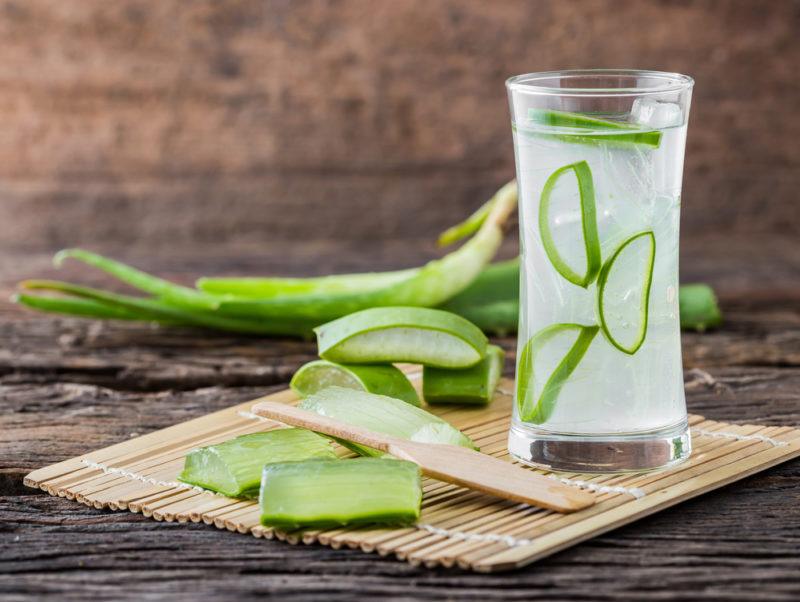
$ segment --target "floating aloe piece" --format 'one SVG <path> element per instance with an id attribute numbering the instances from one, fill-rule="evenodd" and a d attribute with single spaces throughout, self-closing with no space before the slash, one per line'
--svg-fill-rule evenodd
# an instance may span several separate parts
<path id="1" fill-rule="evenodd" d="M 553 110 L 530 108 L 528 112 L 528 119 L 531 123 L 556 128 L 566 128 L 578 130 L 592 130 L 592 133 L 569 133 L 547 134 L 555 136 L 564 141 L 581 143 L 590 142 L 596 143 L 601 142 L 614 144 L 635 145 L 642 145 L 654 148 L 659 148 L 662 134 L 658 130 L 645 130 L 636 125 L 597 118 L 582 114 Z M 611 133 L 594 133 L 599 130 L 607 130 Z"/>
<path id="2" fill-rule="evenodd" d="M 298 407 L 353 425 L 417 442 L 450 444 L 475 449 L 474 444 L 469 438 L 444 420 L 426 411 L 394 398 L 341 387 L 331 386 L 312 395 L 303 400 Z M 343 445 L 363 455 L 380 456 L 382 452 L 350 442 L 340 441 Z"/>
<path id="3" fill-rule="evenodd" d="M 425 367 L 423 371 L 423 396 L 428 403 L 459 403 L 484 405 L 491 402 L 493 394 L 502 373 L 504 358 L 504 351 L 499 346 L 490 345 L 483 360 L 474 366 L 466 369 L 446 369 Z"/>
<path id="4" fill-rule="evenodd" d="M 534 335 L 526 344 L 522 351 L 518 367 L 517 382 L 517 401 L 520 419 L 525 422 L 540 424 L 547 421 L 552 413 L 560 391 L 582 359 L 598 331 L 599 327 L 567 323 L 560 323 L 546 327 Z M 538 374 L 537 364 L 543 349 L 557 337 L 567 333 L 575 333 L 577 338 L 547 379 L 537 396 L 535 382 L 542 379 Z"/>
<path id="5" fill-rule="evenodd" d="M 315 329 L 318 341 L 319 354 L 323 359 L 345 363 L 372 363 L 407 362 L 449 368 L 461 368 L 476 364 L 485 354 L 487 338 L 479 328 L 460 316 L 441 310 L 413 307 L 383 307 L 363 310 L 325 324 Z"/>
<path id="6" fill-rule="evenodd" d="M 329 440 L 308 430 L 289 428 L 240 436 L 222 443 L 193 450 L 187 454 L 183 470 L 177 480 L 233 497 L 257 498 L 263 466 L 273 462 L 299 461 L 315 458 L 331 461 L 337 459 Z"/>
<path id="7" fill-rule="evenodd" d="M 304 527 L 322 528 L 366 523 L 395 524 L 413 523 L 419 516 L 422 496 L 420 470 L 416 464 L 403 460 L 371 458 L 358 458 L 336 462 L 314 460 L 273 464 L 264 467 L 259 500 L 262 525 L 288 530 Z"/>
<path id="8" fill-rule="evenodd" d="M 324 360 L 316 360 L 303 365 L 292 378 L 290 386 L 300 397 L 304 398 L 330 386 L 338 386 L 352 389 L 356 389 L 400 399 L 415 406 L 420 406 L 420 401 L 415 389 L 403 372 L 393 365 L 369 364 L 340 364 Z"/>
<path id="9" fill-rule="evenodd" d="M 601 266 L 601 252 L 596 218 L 595 195 L 592 174 L 587 161 L 581 161 L 557 169 L 548 179 L 543 188 L 540 199 L 538 220 L 544 250 L 557 272 L 569 282 L 585 288 L 596 278 Z M 571 171 L 577 180 L 580 202 L 581 230 L 586 266 L 581 274 L 571 267 L 560 251 L 553 235 L 550 222 L 553 202 L 553 191 L 560 179 Z"/>
<path id="10" fill-rule="evenodd" d="M 598 280 L 598 309 L 600 324 L 604 334 L 611 344 L 622 352 L 632 355 L 637 352 L 645 340 L 648 326 L 649 302 L 656 248 L 655 237 L 653 231 L 645 231 L 632 236 L 622 243 L 602 267 Z"/>
<path id="11" fill-rule="evenodd" d="M 707 284 L 696 284 L 682 285 L 679 290 L 680 316 L 681 328 L 685 330 L 695 330 L 700 332 L 720 326 L 722 322 L 722 316 L 713 289 Z"/>

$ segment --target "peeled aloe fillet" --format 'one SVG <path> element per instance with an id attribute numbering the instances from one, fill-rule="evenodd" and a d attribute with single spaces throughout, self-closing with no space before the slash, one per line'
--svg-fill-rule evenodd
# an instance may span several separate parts
<path id="1" fill-rule="evenodd" d="M 475 449 L 474 443 L 465 435 L 444 420 L 426 411 L 394 398 L 341 387 L 331 386 L 308 397 L 302 401 L 299 407 L 352 425 L 401 438 L 419 442 L 450 444 Z M 343 445 L 363 455 L 380 456 L 382 452 L 350 442 L 340 441 Z"/>
<path id="2" fill-rule="evenodd" d="M 541 133 L 541 135 L 550 135 L 565 141 L 578 143 L 595 142 L 601 142 L 617 145 L 641 145 L 656 148 L 660 145 L 662 133 L 656 130 L 647 130 L 635 124 L 613 121 L 576 113 L 554 110 L 530 108 L 528 112 L 528 121 L 534 124 L 577 131 L 573 133 Z M 580 130 L 588 130 L 592 133 L 578 133 Z M 595 133 L 606 129 L 611 133 Z"/>
<path id="3" fill-rule="evenodd" d="M 522 350 L 518 367 L 516 396 L 520 419 L 525 422 L 540 424 L 546 421 L 551 415 L 562 388 L 582 359 L 598 331 L 599 327 L 568 323 L 559 323 L 544 328 L 531 337 Z M 537 358 L 541 350 L 556 337 L 566 333 L 575 333 L 575 340 L 560 362 L 551 373 L 538 393 L 535 390 L 536 381 L 545 379 L 537 373 L 541 372 L 537 365 Z"/>
<path id="4" fill-rule="evenodd" d="M 366 391 L 399 399 L 416 406 L 420 406 L 420 400 L 414 387 L 403 372 L 391 364 L 340 364 L 324 360 L 316 360 L 303 365 L 294 375 L 290 384 L 293 391 L 303 398 L 330 386 L 338 386 Z"/>
<path id="5" fill-rule="evenodd" d="M 449 368 L 461 368 L 476 364 L 484 355 L 488 339 L 478 327 L 461 317 L 446 311 L 415 307 L 385 307 L 363 310 L 325 324 L 315 329 L 320 357 L 332 361 L 346 363 L 370 363 L 407 362 Z"/>
<path id="6" fill-rule="evenodd" d="M 428 403 L 460 403 L 484 405 L 491 402 L 493 394 L 502 373 L 504 358 L 504 351 L 499 346 L 490 345 L 483 360 L 474 366 L 466 369 L 445 369 L 429 367 L 425 367 L 423 373 L 423 396 Z"/>
<path id="7" fill-rule="evenodd" d="M 601 266 L 601 250 L 597 226 L 594 185 L 591 170 L 586 160 L 564 166 L 552 173 L 544 185 L 540 199 L 538 220 L 543 247 L 552 265 L 561 276 L 575 285 L 586 288 L 597 276 Z M 560 179 L 570 172 L 576 177 L 579 192 L 582 241 L 586 258 L 585 270 L 581 273 L 576 272 L 564 257 L 555 239 L 550 223 L 551 206 L 553 202 L 553 192 Z"/>
<path id="8" fill-rule="evenodd" d="M 314 460 L 271 464 L 264 467 L 259 498 L 262 525 L 288 530 L 304 527 L 322 528 L 365 523 L 398 524 L 411 524 L 419 517 L 422 495 L 420 469 L 415 463 L 395 459 L 357 458 L 335 462 Z"/>
<path id="9" fill-rule="evenodd" d="M 243 435 L 219 444 L 193 450 L 186 455 L 184 468 L 177 480 L 233 497 L 253 498 L 257 496 L 263 466 L 274 462 L 297 461 L 315 458 L 331 460 L 337 459 L 329 440 L 308 430 L 291 428 Z"/>

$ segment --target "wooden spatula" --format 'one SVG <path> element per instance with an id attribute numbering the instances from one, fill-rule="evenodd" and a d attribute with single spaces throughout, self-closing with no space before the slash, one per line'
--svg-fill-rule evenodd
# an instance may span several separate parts
<path id="1" fill-rule="evenodd" d="M 595 500 L 592 494 L 560 483 L 512 464 L 466 448 L 450 445 L 413 442 L 360 428 L 292 406 L 276 402 L 262 402 L 253 406 L 252 411 L 256 414 L 290 425 L 307 429 L 367 446 L 418 464 L 424 474 L 434 478 L 517 502 L 521 502 L 561 512 L 572 512 L 592 505 Z"/>

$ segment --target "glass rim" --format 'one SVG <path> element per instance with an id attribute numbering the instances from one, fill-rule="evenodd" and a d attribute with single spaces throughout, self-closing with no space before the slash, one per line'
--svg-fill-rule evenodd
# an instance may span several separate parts
<path id="1" fill-rule="evenodd" d="M 636 96 L 674 92 L 690 89 L 694 86 L 694 80 L 689 76 L 678 73 L 650 70 L 628 69 L 569 69 L 552 71 L 534 72 L 513 76 L 507 79 L 505 83 L 507 88 L 511 92 L 518 92 L 536 95 L 565 96 Z M 634 77 L 648 77 L 656 80 L 660 80 L 660 84 L 644 87 L 620 87 L 564 88 L 536 84 L 535 82 L 548 79 L 567 79 L 573 77 L 590 76 L 595 75 Z"/>

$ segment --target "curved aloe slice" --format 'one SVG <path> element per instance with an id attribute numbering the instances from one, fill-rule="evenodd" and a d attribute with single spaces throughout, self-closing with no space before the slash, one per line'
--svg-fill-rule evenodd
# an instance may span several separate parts
<path id="1" fill-rule="evenodd" d="M 395 398 L 335 386 L 331 386 L 312 395 L 302 401 L 299 407 L 355 426 L 359 426 L 370 430 L 417 442 L 451 444 L 474 449 L 475 445 L 469 438 L 444 420 L 422 409 Z M 346 441 L 338 441 L 361 455 L 378 456 L 383 454 L 377 450 Z"/>
<path id="2" fill-rule="evenodd" d="M 566 141 L 582 143 L 583 142 L 605 142 L 609 143 L 643 145 L 655 148 L 659 147 L 662 134 L 656 130 L 645 130 L 637 125 L 612 121 L 570 112 L 542 109 L 530 108 L 528 112 L 528 120 L 533 123 L 559 128 L 584 129 L 595 131 L 609 130 L 613 133 L 606 134 L 589 133 L 571 134 L 551 134 Z"/>
<path id="3" fill-rule="evenodd" d="M 420 400 L 414 387 L 402 371 L 392 365 L 340 364 L 324 360 L 316 360 L 303 365 L 293 376 L 290 386 L 302 399 L 330 386 L 338 386 L 352 389 L 356 389 L 400 399 L 415 406 L 420 406 Z"/>
<path id="4" fill-rule="evenodd" d="M 463 368 L 476 364 L 484 355 L 488 339 L 478 327 L 461 317 L 446 311 L 415 307 L 382 307 L 369 309 L 354 313 L 316 328 L 319 352 L 320 357 L 331 361 L 347 363 L 374 363 L 407 362 L 446 368 Z"/>
<path id="5" fill-rule="evenodd" d="M 369 458 L 358 458 L 335 462 L 314 460 L 273 464 L 264 467 L 259 500 L 262 524 L 288 530 L 304 527 L 321 528 L 363 523 L 402 524 L 412 523 L 419 517 L 422 495 L 420 468 L 415 464 L 404 460 Z"/>
<path id="6" fill-rule="evenodd" d="M 608 341 L 622 352 L 632 355 L 640 348 L 646 337 L 648 322 L 648 309 L 656 247 L 655 237 L 653 231 L 644 231 L 633 236 L 624 241 L 604 264 L 598 278 L 598 306 L 600 325 Z M 638 311 L 632 308 L 638 305 Z"/>
<path id="7" fill-rule="evenodd" d="M 187 454 L 183 470 L 177 480 L 233 497 L 257 497 L 263 466 L 273 462 L 298 461 L 313 458 L 331 460 L 337 459 L 329 440 L 308 430 L 293 428 L 289 428 L 245 435 L 214 445 L 193 450 Z"/>
<path id="8" fill-rule="evenodd" d="M 554 408 L 560 391 L 585 354 L 599 329 L 597 326 L 590 326 L 568 323 L 560 323 L 546 327 L 534 335 L 523 348 L 520 358 L 517 377 L 517 402 L 521 421 L 540 424 L 548 420 Z M 552 372 L 537 397 L 535 392 L 537 360 L 541 351 L 550 341 L 558 336 L 574 331 L 577 335 L 573 344 Z"/>
<path id="9" fill-rule="evenodd" d="M 502 348 L 491 344 L 487 349 L 486 356 L 477 365 L 463 369 L 449 369 L 435 368 L 426 366 L 423 371 L 423 395 L 426 401 L 431 404 L 440 403 L 459 403 L 484 405 L 490 403 L 501 375 L 505 356 Z"/>
<path id="10" fill-rule="evenodd" d="M 552 264 L 559 274 L 572 283 L 585 288 L 596 278 L 601 266 L 601 252 L 596 218 L 595 195 L 592 174 L 587 161 L 581 161 L 557 169 L 547 180 L 541 193 L 539 209 L 539 227 L 544 249 Z M 556 244 L 550 224 L 551 214 L 551 206 L 553 202 L 553 191 L 560 179 L 569 172 L 574 173 L 578 185 L 583 243 L 586 259 L 586 268 L 582 274 L 575 271 L 564 258 Z"/>

